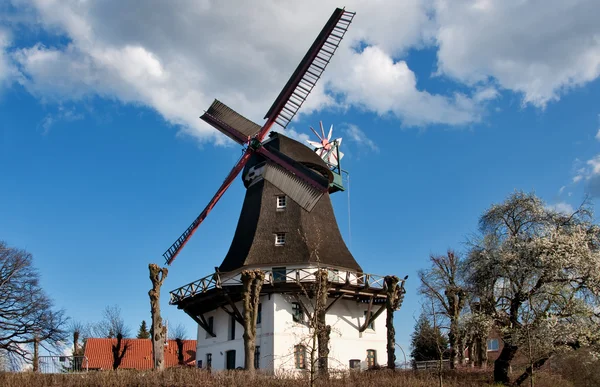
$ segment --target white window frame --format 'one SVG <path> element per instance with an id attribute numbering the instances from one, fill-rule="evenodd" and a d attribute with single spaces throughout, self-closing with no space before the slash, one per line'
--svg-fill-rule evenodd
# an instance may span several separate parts
<path id="1" fill-rule="evenodd" d="M 283 210 L 286 208 L 287 202 L 287 197 L 284 195 L 278 195 L 276 198 L 276 206 L 277 210 Z"/>
<path id="2" fill-rule="evenodd" d="M 487 350 L 488 352 L 492 352 L 499 351 L 500 346 L 499 345 L 499 339 L 495 338 L 491 338 L 487 340 Z M 495 343 L 495 349 L 493 348 L 492 343 Z"/>
<path id="3" fill-rule="evenodd" d="M 285 245 L 286 233 L 275 233 L 275 246 L 283 246 Z"/>

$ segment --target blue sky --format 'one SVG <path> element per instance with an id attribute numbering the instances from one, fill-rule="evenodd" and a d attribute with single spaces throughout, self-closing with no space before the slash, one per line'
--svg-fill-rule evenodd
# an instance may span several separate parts
<path id="1" fill-rule="evenodd" d="M 142 8 L 134 1 L 91 3 L 13 0 L 0 8 L 0 240 L 32 252 L 46 292 L 74 319 L 86 322 L 98 321 L 105 306 L 118 304 L 131 328 L 136 330 L 142 319 L 149 320 L 147 264 L 162 263 L 161 255 L 204 206 L 240 155 L 240 149 L 197 118 L 216 97 L 258 123 L 335 6 L 335 2 L 296 3 L 266 2 L 257 9 L 238 4 L 236 11 L 211 1 L 182 1 L 166 8 L 160 2 Z M 586 195 L 600 196 L 600 81 L 600 29 L 591 16 L 600 13 L 598 2 L 589 0 L 566 5 L 561 1 L 456 1 L 451 8 L 446 1 L 409 0 L 400 3 L 380 1 L 376 8 L 354 1 L 346 7 L 358 12 L 351 29 L 315 92 L 287 132 L 302 141 L 312 136 L 308 126 L 335 124 L 334 135 L 343 137 L 344 167 L 351 173 L 349 192 L 332 195 L 337 220 L 346 242 L 366 273 L 409 275 L 408 292 L 402 310 L 396 314 L 398 341 L 408 350 L 409 335 L 419 311 L 417 270 L 426 267 L 429 254 L 462 249 L 483 211 L 516 189 L 533 191 L 561 211 L 576 207 Z M 174 263 L 163 289 L 164 316 L 173 324 L 184 323 L 193 336 L 194 324 L 184 313 L 168 305 L 168 291 L 211 273 L 228 250 L 242 204 L 244 189 L 238 178 Z"/>

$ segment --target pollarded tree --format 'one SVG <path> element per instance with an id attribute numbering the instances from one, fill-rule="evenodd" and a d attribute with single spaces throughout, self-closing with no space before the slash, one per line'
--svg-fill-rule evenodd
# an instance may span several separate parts
<path id="1" fill-rule="evenodd" d="M 460 256 L 453 251 L 449 250 L 446 255 L 430 255 L 431 267 L 426 270 L 419 271 L 419 277 L 421 281 L 420 293 L 424 295 L 436 304 L 438 309 L 449 324 L 448 331 L 448 338 L 450 346 L 450 367 L 455 368 L 459 363 L 463 363 L 464 345 L 463 335 L 460 330 L 459 321 L 467 300 L 467 293 L 460 277 L 461 263 Z"/>
<path id="2" fill-rule="evenodd" d="M 24 250 L 8 247 L 4 242 L 0 241 L 0 351 L 18 358 L 30 360 L 32 355 L 26 348 L 37 341 L 39 345 L 56 348 L 66 341 L 68 334 L 65 329 L 66 319 L 63 312 L 55 310 L 51 301 L 40 286 L 38 273 L 32 266 L 32 255 Z"/>
<path id="3" fill-rule="evenodd" d="M 484 213 L 480 220 L 481 241 L 473 247 L 468 260 L 469 282 L 476 294 L 481 294 L 485 312 L 491 317 L 495 326 L 501 333 L 504 346 L 494 365 L 494 380 L 508 385 L 510 365 L 518 350 L 527 348 L 526 343 L 545 343 L 550 345 L 539 352 L 539 356 L 518 382 L 524 381 L 534 369 L 539 367 L 559 349 L 566 346 L 576 347 L 594 338 L 598 331 L 600 280 L 600 229 L 592 223 L 591 209 L 586 202 L 575 213 L 567 215 L 560 214 L 550 209 L 534 194 L 515 192 L 504 202 L 493 206 Z"/>

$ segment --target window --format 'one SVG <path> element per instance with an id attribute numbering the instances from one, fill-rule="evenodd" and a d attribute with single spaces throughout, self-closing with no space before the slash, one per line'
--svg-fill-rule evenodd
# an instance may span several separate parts
<path id="1" fill-rule="evenodd" d="M 234 340 L 235 338 L 235 331 L 236 321 L 234 316 L 230 316 L 229 325 L 229 340 Z"/>
<path id="2" fill-rule="evenodd" d="M 490 351 L 498 351 L 499 349 L 499 343 L 498 339 L 488 339 L 487 342 L 487 350 Z"/>
<path id="3" fill-rule="evenodd" d="M 286 282 L 286 268 L 284 267 L 275 267 L 271 270 L 273 270 L 273 281 L 276 282 Z"/>
<path id="4" fill-rule="evenodd" d="M 256 346 L 255 348 L 254 357 L 254 367 L 255 369 L 259 369 L 260 361 L 259 362 L 260 356 L 260 346 Z"/>
<path id="5" fill-rule="evenodd" d="M 208 325 L 208 332 L 206 332 L 206 334 L 205 338 L 209 339 L 207 338 L 213 337 L 208 333 L 210 332 L 214 333 L 214 318 L 213 316 L 209 316 L 208 319 L 207 323 Z"/>
<path id="6" fill-rule="evenodd" d="M 304 322 L 304 313 L 300 303 L 296 302 L 292 302 L 292 317 L 294 322 L 296 322 L 300 323 Z"/>
<path id="7" fill-rule="evenodd" d="M 256 325 L 261 324 L 262 316 L 262 305 L 260 302 L 258 305 L 257 316 Z"/>
<path id="8" fill-rule="evenodd" d="M 371 320 L 368 325 L 367 328 L 369 329 L 373 329 L 374 331 L 374 320 Z M 367 320 L 369 311 L 364 311 L 364 315 L 365 321 Z M 371 311 L 371 315 L 372 317 L 372 313 Z"/>
<path id="9" fill-rule="evenodd" d="M 376 352 L 376 350 L 370 349 L 368 350 L 367 351 L 367 367 L 370 368 L 374 367 L 377 363 Z"/>
<path id="10" fill-rule="evenodd" d="M 349 368 L 352 369 L 360 369 L 360 365 L 361 361 L 358 359 L 351 359 L 349 362 Z"/>
<path id="11" fill-rule="evenodd" d="M 284 233 L 276 233 L 275 236 L 275 246 L 281 246 L 285 245 L 286 234 Z"/>
<path id="12" fill-rule="evenodd" d="M 279 197 L 278 195 L 276 199 L 277 203 L 277 207 L 275 207 L 279 210 L 282 210 L 286 208 L 286 196 L 284 195 L 280 195 Z"/>
<path id="13" fill-rule="evenodd" d="M 206 366 L 209 370 L 212 366 L 212 355 L 211 353 L 207 353 L 206 356 Z"/>
<path id="14" fill-rule="evenodd" d="M 306 369 L 306 347 L 303 345 L 297 345 L 294 347 L 295 363 L 296 369 Z"/>
<path id="15" fill-rule="evenodd" d="M 202 360 L 197 360 L 197 368 L 202 368 Z"/>

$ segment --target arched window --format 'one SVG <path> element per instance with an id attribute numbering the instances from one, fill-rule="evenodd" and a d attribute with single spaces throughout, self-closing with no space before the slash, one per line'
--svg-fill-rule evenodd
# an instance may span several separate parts
<path id="1" fill-rule="evenodd" d="M 295 365 L 297 370 L 298 369 L 306 369 L 306 348 L 304 345 L 300 344 L 294 347 Z"/>

